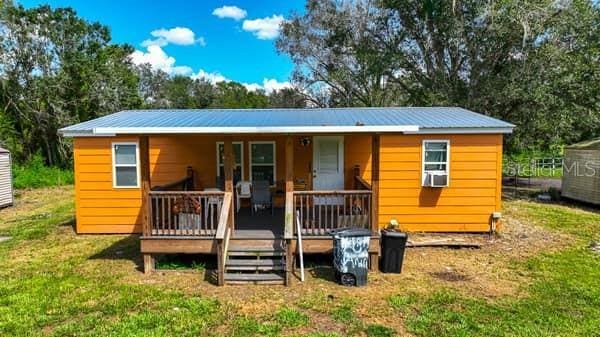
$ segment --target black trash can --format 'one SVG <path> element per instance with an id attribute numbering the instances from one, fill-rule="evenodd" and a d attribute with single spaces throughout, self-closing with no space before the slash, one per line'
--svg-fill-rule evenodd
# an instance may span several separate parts
<path id="1" fill-rule="evenodd" d="M 380 271 L 384 273 L 401 273 L 405 249 L 408 236 L 406 233 L 393 231 L 383 230 L 381 233 L 381 254 Z"/>
<path id="2" fill-rule="evenodd" d="M 368 267 L 369 257 L 368 253 L 371 234 L 370 230 L 362 228 L 342 228 L 330 231 L 330 233 L 333 237 L 333 255 L 336 280 L 341 284 L 347 286 L 364 286 L 367 282 Z"/>

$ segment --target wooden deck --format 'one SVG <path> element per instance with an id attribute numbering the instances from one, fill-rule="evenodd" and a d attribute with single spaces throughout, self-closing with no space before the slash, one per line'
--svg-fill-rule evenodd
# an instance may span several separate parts
<path id="1" fill-rule="evenodd" d="M 373 196 L 367 185 L 365 189 L 337 191 L 302 191 L 286 193 L 285 208 L 260 209 L 253 213 L 249 207 L 242 207 L 238 213 L 234 209 L 232 192 L 170 191 L 149 191 L 147 203 L 147 220 L 141 240 L 141 251 L 144 256 L 145 271 L 153 271 L 155 254 L 187 253 L 215 254 L 217 258 L 217 283 L 221 285 L 228 283 L 278 283 L 289 284 L 301 239 L 304 254 L 323 253 L 332 253 L 333 241 L 330 232 L 335 229 L 345 227 L 359 227 L 373 230 Z M 373 231 L 369 252 L 371 269 L 375 267 L 379 253 L 379 236 Z"/>

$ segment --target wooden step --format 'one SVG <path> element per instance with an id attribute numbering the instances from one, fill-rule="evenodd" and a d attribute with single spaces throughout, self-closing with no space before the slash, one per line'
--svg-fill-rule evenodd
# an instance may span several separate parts
<path id="1" fill-rule="evenodd" d="M 231 256 L 283 256 L 285 253 L 284 249 L 278 248 L 259 246 L 250 246 L 234 245 L 230 245 L 227 252 Z"/>
<path id="2" fill-rule="evenodd" d="M 229 246 L 254 247 L 259 247 L 267 249 L 282 249 L 284 248 L 284 244 L 280 242 L 275 242 L 272 240 L 230 240 L 229 244 L 231 245 Z"/>
<path id="3" fill-rule="evenodd" d="M 231 284 L 246 284 L 250 283 L 261 284 L 283 284 L 285 280 L 284 276 L 276 273 L 259 273 L 255 274 L 243 273 L 225 273 L 225 279 L 226 283 Z"/>
<path id="4" fill-rule="evenodd" d="M 281 260 L 265 259 L 229 259 L 226 261 L 225 270 L 250 271 L 281 271 L 285 269 L 284 264 Z"/>
<path id="5" fill-rule="evenodd" d="M 227 256 L 239 256 L 260 257 L 280 257 L 285 255 L 285 251 L 259 251 L 253 250 L 243 251 L 235 250 L 233 251 L 229 250 L 227 254 L 229 255 Z"/>

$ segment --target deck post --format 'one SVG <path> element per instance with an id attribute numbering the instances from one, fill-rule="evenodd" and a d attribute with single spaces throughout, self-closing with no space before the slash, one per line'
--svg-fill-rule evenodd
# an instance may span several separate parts
<path id="1" fill-rule="evenodd" d="M 372 196 L 371 199 L 371 231 L 374 233 L 379 233 L 379 186 L 380 164 L 380 135 L 376 134 L 372 134 L 372 152 L 371 157 L 372 162 L 371 183 Z M 370 256 L 370 270 L 376 270 L 378 267 L 379 253 L 372 253 Z"/>
<path id="2" fill-rule="evenodd" d="M 150 205 L 149 194 L 151 181 L 150 183 L 149 136 L 139 136 L 139 148 L 141 181 L 142 203 L 142 231 L 144 236 L 151 236 L 150 209 Z M 149 273 L 153 271 L 154 267 L 154 257 L 150 254 L 144 254 L 144 272 Z"/>
<path id="3" fill-rule="evenodd" d="M 225 138 L 224 145 L 224 166 L 225 188 L 225 192 L 230 192 L 234 194 L 233 170 L 234 170 L 235 155 L 233 151 L 233 144 L 231 136 Z M 228 225 L 233 231 L 234 225 L 234 212 L 235 207 L 230 207 L 229 220 Z M 235 201 L 235 197 L 232 197 L 232 203 L 236 202 Z"/>
<path id="4" fill-rule="evenodd" d="M 294 137 L 291 135 L 287 135 L 286 139 L 285 154 L 286 163 L 285 165 L 286 173 L 285 175 L 286 179 L 285 183 L 286 193 L 286 198 L 293 198 L 294 182 Z M 291 285 L 291 277 L 293 272 L 295 247 L 293 244 L 294 239 L 288 237 L 286 240 L 286 262 L 285 285 Z M 286 205 L 289 205 L 288 200 L 286 200 Z M 296 216 L 293 213 L 292 219 Z M 293 204 L 293 199 L 291 201 Z M 286 215 L 286 217 L 290 215 Z"/>
<path id="5" fill-rule="evenodd" d="M 224 163 L 224 174 L 225 182 L 224 186 L 225 188 L 225 192 L 233 192 L 233 162 L 234 158 L 232 140 L 230 136 L 225 138 L 224 143 L 223 153 L 224 159 L 223 157 Z"/>

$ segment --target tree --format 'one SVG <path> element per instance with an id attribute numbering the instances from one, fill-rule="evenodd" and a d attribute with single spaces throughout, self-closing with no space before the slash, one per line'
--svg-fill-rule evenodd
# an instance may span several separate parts
<path id="1" fill-rule="evenodd" d="M 301 92 L 295 88 L 283 88 L 283 89 L 272 91 L 268 97 L 269 99 L 269 107 L 278 108 L 302 108 L 306 107 L 306 102 L 307 100 L 306 95 Z"/>
<path id="2" fill-rule="evenodd" d="M 264 108 L 268 106 L 268 99 L 263 90 L 250 91 L 240 83 L 234 82 L 221 82 L 216 84 L 216 95 L 215 99 L 212 103 L 211 107 L 216 108 Z"/>
<path id="3" fill-rule="evenodd" d="M 55 9 L 45 6 L 29 9 L 4 3 L 0 9 L 0 103 L 2 107 L 0 118 L 3 128 L 0 138 L 12 150 L 17 160 L 27 160 L 37 152 L 41 152 L 49 165 L 66 165 L 70 157 L 70 144 L 58 136 L 57 130 L 61 127 L 123 109 L 139 106 L 140 101 L 137 92 L 137 78 L 131 70 L 128 55 L 133 51 L 131 47 L 122 45 L 111 45 L 108 28 L 97 23 L 89 23 L 79 18 L 72 9 Z"/>
<path id="4" fill-rule="evenodd" d="M 393 105 L 432 106 L 436 105 L 461 106 L 516 123 L 518 128 L 508 144 L 511 150 L 523 150 L 527 148 L 549 149 L 556 145 L 600 134 L 598 106 L 600 89 L 599 48 L 599 8 L 588 1 L 562 1 L 541 0 L 530 2 L 511 0 L 487 2 L 480 1 L 400 0 L 360 1 L 324 1 L 308 0 L 305 14 L 295 14 L 284 25 L 276 46 L 280 51 L 290 55 L 296 66 L 294 78 L 306 91 L 320 94 L 317 104 L 352 106 L 380 106 Z"/>
<path id="5" fill-rule="evenodd" d="M 317 99 L 314 94 L 326 91 L 330 94 L 326 101 L 331 105 L 352 106 L 380 106 L 394 104 L 397 99 L 395 87 L 387 79 L 392 70 L 397 68 L 393 63 L 393 58 L 385 55 L 389 52 L 374 42 L 372 30 L 381 28 L 374 25 L 381 14 L 381 10 L 368 1 L 329 1 L 307 0 L 306 13 L 302 15 L 293 15 L 291 19 L 282 25 L 282 33 L 276 43 L 278 50 L 289 55 L 296 66 L 293 76 L 294 82 L 300 85 L 303 89 L 313 93 L 312 103 L 319 105 L 324 103 L 323 99 Z"/>

